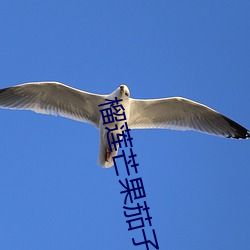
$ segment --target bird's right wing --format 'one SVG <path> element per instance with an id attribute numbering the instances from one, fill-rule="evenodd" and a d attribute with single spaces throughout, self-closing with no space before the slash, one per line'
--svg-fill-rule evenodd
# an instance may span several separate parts
<path id="1" fill-rule="evenodd" d="M 172 97 L 174 98 L 169 98 L 146 100 L 130 99 L 130 111 L 129 128 L 134 129 L 162 128 L 178 130 L 193 130 L 225 137 L 242 138 L 250 137 L 250 132 L 242 126 L 212 109 L 202 104 L 180 97 Z"/>
<path id="2" fill-rule="evenodd" d="M 78 90 L 57 82 L 34 82 L 19 85 L 3 89 L 0 89 L 0 107 L 2 108 L 24 110 L 31 110 L 40 113 L 45 114 L 58 115 L 80 121 L 90 123 L 98 127 L 99 125 L 100 113 L 97 105 L 104 103 L 105 95 L 99 95 Z"/>

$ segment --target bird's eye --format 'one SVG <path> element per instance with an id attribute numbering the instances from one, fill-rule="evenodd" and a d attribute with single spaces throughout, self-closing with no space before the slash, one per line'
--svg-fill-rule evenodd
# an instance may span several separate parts
<path id="1" fill-rule="evenodd" d="M 125 95 L 128 96 L 129 96 L 128 92 L 125 92 Z"/>

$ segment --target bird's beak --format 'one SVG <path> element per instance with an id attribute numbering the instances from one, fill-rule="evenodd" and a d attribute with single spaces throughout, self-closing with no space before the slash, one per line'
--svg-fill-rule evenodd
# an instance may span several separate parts
<path id="1" fill-rule="evenodd" d="M 123 93 L 124 91 L 124 85 L 120 85 L 121 92 Z"/>

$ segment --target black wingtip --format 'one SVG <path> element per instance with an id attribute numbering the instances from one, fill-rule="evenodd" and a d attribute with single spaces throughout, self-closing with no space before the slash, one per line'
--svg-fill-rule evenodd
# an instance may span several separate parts
<path id="1" fill-rule="evenodd" d="M 250 138 L 250 131 L 247 131 L 247 135 L 246 138 Z"/>
<path id="2" fill-rule="evenodd" d="M 228 134 L 228 138 L 241 139 L 246 139 L 250 137 L 250 131 L 245 128 L 239 124 L 232 120 L 224 116 L 223 116 L 225 120 L 229 123 L 230 127 L 235 131 L 229 135 Z"/>
<path id="3" fill-rule="evenodd" d="M 6 91 L 8 88 L 2 88 L 4 89 L 0 89 L 0 94 Z"/>

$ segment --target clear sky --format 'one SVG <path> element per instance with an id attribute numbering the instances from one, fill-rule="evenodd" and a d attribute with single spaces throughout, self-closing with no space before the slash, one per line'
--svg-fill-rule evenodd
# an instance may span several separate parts
<path id="1" fill-rule="evenodd" d="M 132 98 L 153 98 L 181 96 L 203 103 L 217 110 L 246 127 L 250 128 L 249 97 L 250 39 L 250 2 L 238 0 L 186 1 L 52 1 L 20 1 L 14 0 L 0 2 L 0 88 L 32 81 L 58 81 L 86 91 L 103 94 L 109 94 L 123 82 L 129 86 Z M 64 250 L 79 249 L 108 250 L 146 249 L 145 246 L 132 246 L 132 238 L 142 241 L 142 235 L 135 231 L 129 231 L 123 212 L 123 197 L 114 168 L 104 169 L 97 165 L 99 142 L 98 130 L 90 125 L 63 118 L 38 114 L 28 111 L 0 110 L 1 131 L 0 150 L 0 249 L 7 250 Z M 250 249 L 250 166 L 249 161 L 250 141 L 227 139 L 194 132 L 185 132 L 161 130 L 137 130 L 131 132 L 134 139 L 134 152 L 138 155 L 139 175 L 143 180 L 146 191 L 146 197 L 160 249 L 177 250 L 221 250 Z"/>

